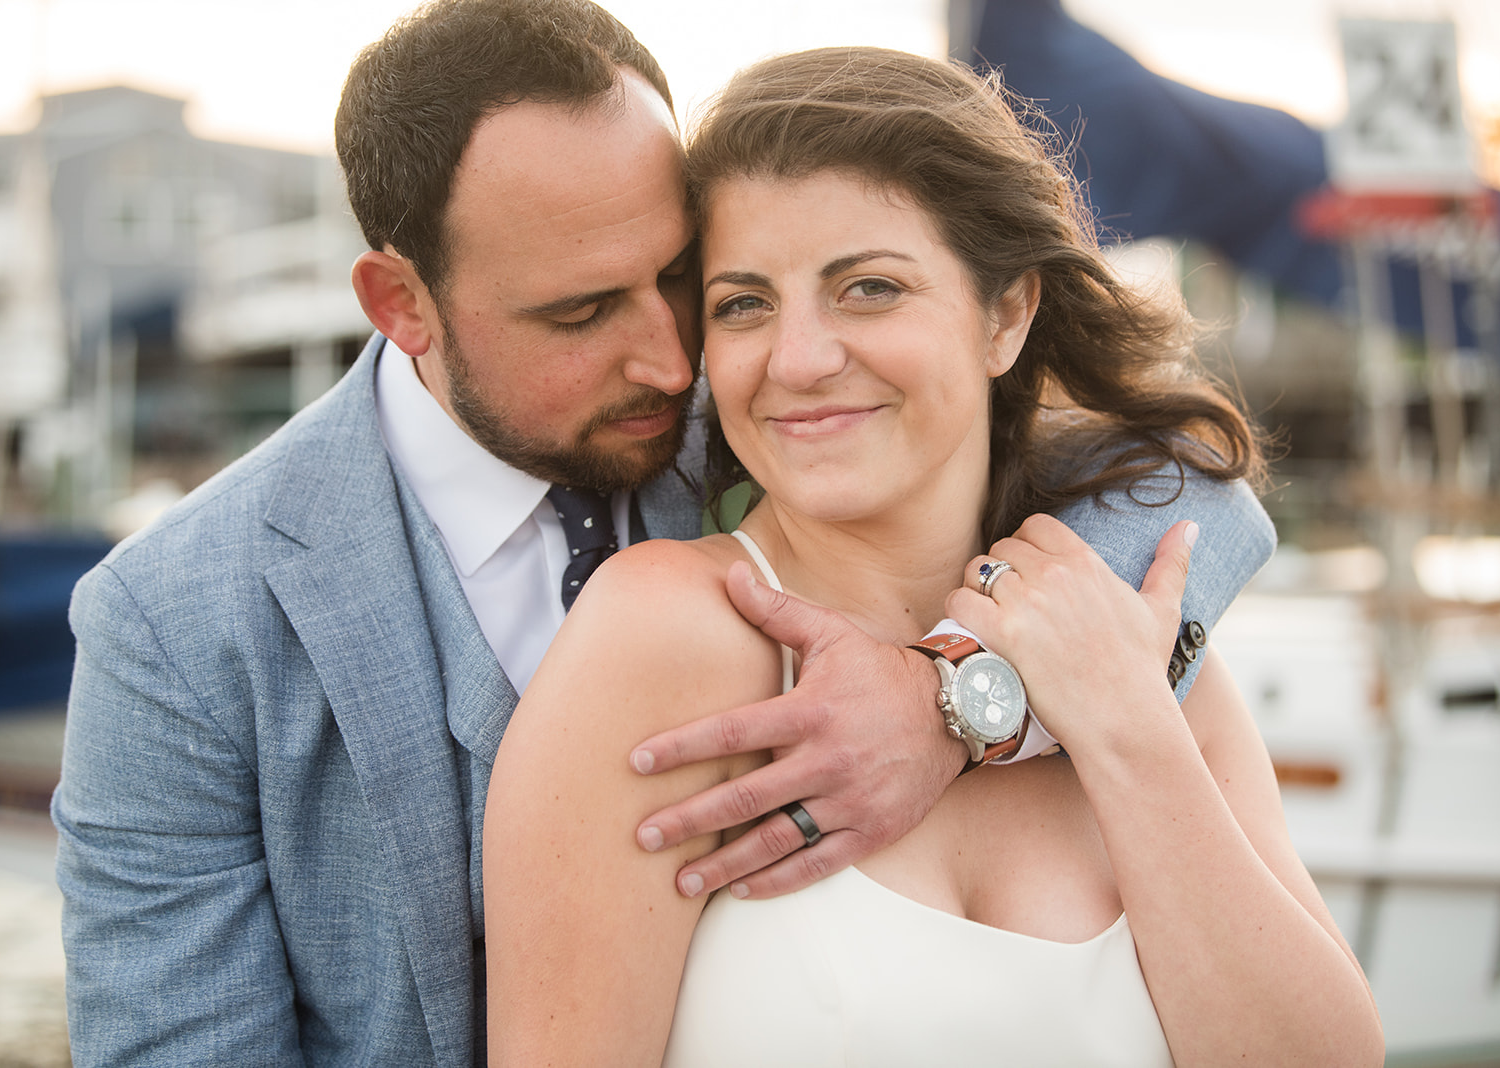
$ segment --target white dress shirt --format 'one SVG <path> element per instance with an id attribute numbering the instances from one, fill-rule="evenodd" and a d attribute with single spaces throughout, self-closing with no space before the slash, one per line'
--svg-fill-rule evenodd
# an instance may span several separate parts
<path id="1" fill-rule="evenodd" d="M 545 496 L 551 484 L 513 468 L 484 449 L 454 422 L 418 378 L 410 357 L 387 339 L 377 368 L 375 401 L 386 449 L 438 531 L 472 610 L 499 663 L 518 693 L 523 692 L 565 617 L 559 592 L 570 554 L 560 522 Z M 616 492 L 611 503 L 620 546 L 629 543 L 629 492 Z"/>

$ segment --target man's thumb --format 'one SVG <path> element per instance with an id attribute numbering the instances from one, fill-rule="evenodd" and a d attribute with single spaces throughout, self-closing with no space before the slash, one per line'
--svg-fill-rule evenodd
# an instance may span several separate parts
<path id="1" fill-rule="evenodd" d="M 770 638 L 799 652 L 806 661 L 812 646 L 828 636 L 825 632 L 830 618 L 839 619 L 835 614 L 807 603 L 786 593 L 780 592 L 757 580 L 748 564 L 737 560 L 730 568 L 726 577 L 726 587 L 730 600 L 742 616 Z"/>

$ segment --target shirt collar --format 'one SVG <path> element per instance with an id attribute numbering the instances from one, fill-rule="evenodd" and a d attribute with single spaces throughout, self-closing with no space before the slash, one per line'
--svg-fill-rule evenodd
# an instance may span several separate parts
<path id="1" fill-rule="evenodd" d="M 418 378 L 411 357 L 387 339 L 377 368 L 376 401 L 380 427 L 389 455 L 407 480 L 442 537 L 460 574 L 470 578 L 520 527 L 544 499 L 550 484 L 518 470 L 492 455 L 456 424 Z"/>

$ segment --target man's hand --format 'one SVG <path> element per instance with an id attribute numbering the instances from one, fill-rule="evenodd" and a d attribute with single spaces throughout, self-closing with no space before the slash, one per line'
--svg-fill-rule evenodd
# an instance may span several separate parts
<path id="1" fill-rule="evenodd" d="M 631 766 L 644 775 L 731 754 L 771 750 L 773 762 L 653 814 L 637 830 L 639 844 L 649 852 L 772 814 L 743 835 L 678 871 L 678 891 L 690 897 L 725 886 L 737 897 L 774 896 L 800 889 L 861 859 L 897 839 L 921 821 L 964 764 L 967 750 L 945 728 L 936 703 L 938 675 L 925 655 L 878 642 L 837 613 L 808 604 L 757 582 L 746 563 L 736 562 L 728 572 L 727 591 L 738 611 L 767 635 L 802 654 L 801 678 L 792 692 L 690 723 L 647 739 L 631 753 Z M 801 802 L 824 836 L 810 847 L 791 817 L 776 810 L 791 802 Z"/>

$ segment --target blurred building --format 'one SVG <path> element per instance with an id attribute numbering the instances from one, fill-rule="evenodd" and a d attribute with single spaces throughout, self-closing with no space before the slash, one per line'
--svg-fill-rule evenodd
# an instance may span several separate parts
<path id="1" fill-rule="evenodd" d="M 335 163 L 328 157 L 203 140 L 183 121 L 186 101 L 120 86 L 45 96 L 34 129 L 0 139 L 0 427 L 5 445 L 0 522 L 46 521 L 98 526 L 112 506 L 154 478 L 188 488 L 247 448 L 335 380 L 369 330 L 347 283 L 348 266 L 363 245 L 346 208 Z"/>

